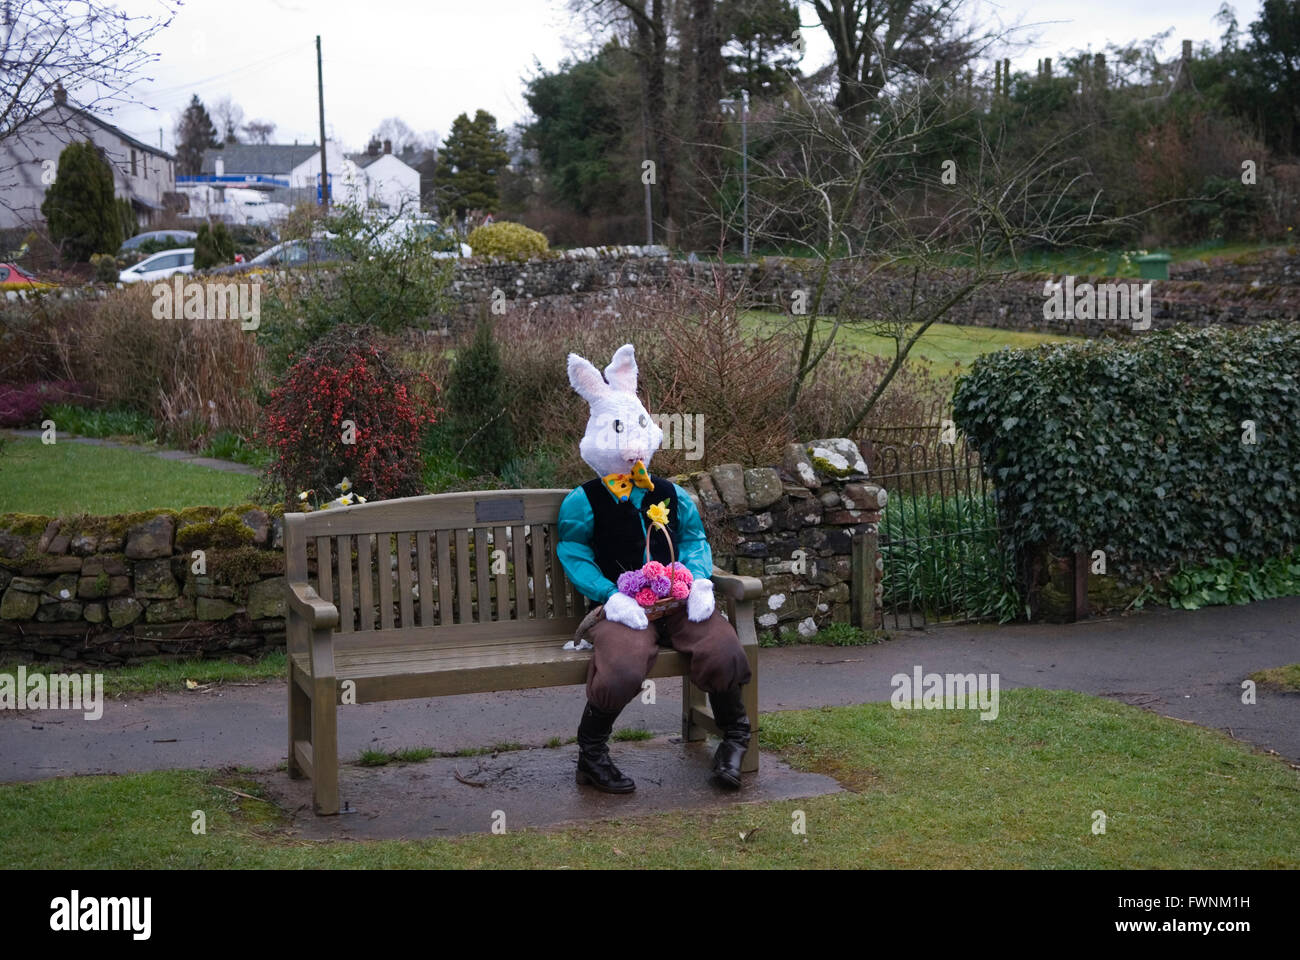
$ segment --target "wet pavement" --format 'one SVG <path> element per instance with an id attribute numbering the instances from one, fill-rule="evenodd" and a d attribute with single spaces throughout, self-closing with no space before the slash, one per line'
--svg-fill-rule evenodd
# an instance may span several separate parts
<path id="1" fill-rule="evenodd" d="M 474 757 L 443 758 L 377 767 L 346 766 L 341 770 L 340 789 L 353 811 L 334 817 L 316 817 L 312 811 L 310 786 L 307 780 L 290 780 L 282 773 L 263 773 L 254 778 L 266 788 L 268 797 L 292 815 L 291 834 L 306 839 L 408 839 L 476 832 L 496 832 L 694 809 L 711 809 L 740 802 L 784 801 L 840 792 L 840 785 L 831 777 L 792 770 L 776 755 L 762 754 L 758 773 L 745 775 L 741 791 L 732 791 L 714 783 L 709 775 L 714 741 L 686 744 L 673 737 L 611 745 L 611 755 L 621 771 L 635 781 L 638 789 L 627 795 L 608 795 L 575 783 L 576 749 L 572 747 L 528 749 Z"/>
<path id="2" fill-rule="evenodd" d="M 1255 704 L 1242 703 L 1242 681 L 1254 670 L 1300 662 L 1300 598 L 1284 598 L 1235 607 L 1214 607 L 1194 612 L 1161 610 L 1070 625 L 972 625 L 893 631 L 891 641 L 867 647 L 797 647 L 761 650 L 759 706 L 762 712 L 887 701 L 897 673 L 998 673 L 1002 690 L 1026 686 L 1072 690 L 1113 698 L 1163 715 L 1207 726 L 1300 763 L 1300 694 L 1259 691 Z M 711 793 L 697 744 L 670 744 L 680 732 L 680 681 L 658 680 L 652 705 L 634 699 L 615 727 L 647 729 L 661 739 L 614 744 L 613 751 L 642 785 L 634 798 L 585 798 L 572 782 L 575 747 L 503 752 L 480 772 L 492 779 L 481 789 L 445 779 L 456 767 L 471 780 L 479 759 L 432 760 L 405 766 L 363 768 L 351 763 L 366 749 L 432 748 L 437 753 L 511 745 L 534 747 L 573 737 L 586 696 L 579 686 L 342 707 L 338 721 L 345 796 L 362 811 L 322 830 L 478 830 L 489 802 L 510 815 L 509 801 L 520 796 L 517 778 L 528 773 L 537 802 L 513 814 L 522 823 L 611 815 L 672 807 L 732 801 Z M 285 759 L 287 694 L 283 681 L 123 698 L 106 703 L 101 720 L 84 720 L 80 713 L 0 711 L 0 781 L 25 781 L 66 775 L 241 766 L 269 772 L 264 779 L 293 808 L 307 788 L 273 769 Z M 744 799 L 824 792 L 820 787 L 764 755 L 764 781 Z M 347 827 L 344 821 L 368 817 L 372 825 Z"/>

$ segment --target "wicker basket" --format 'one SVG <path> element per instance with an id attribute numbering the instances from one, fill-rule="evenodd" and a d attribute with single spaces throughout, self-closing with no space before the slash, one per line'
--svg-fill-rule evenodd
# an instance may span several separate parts
<path id="1" fill-rule="evenodd" d="M 653 606 L 647 608 L 643 607 L 648 619 L 653 621 L 685 605 L 686 599 L 675 599 L 670 596 L 657 600 Z M 649 544 L 651 532 L 657 527 L 662 530 L 668 542 L 670 554 L 670 564 L 675 562 L 675 551 L 671 538 L 666 528 L 658 524 L 652 523 L 647 530 L 644 551 L 643 565 L 651 560 Z M 670 582 L 675 580 L 670 566 Z"/>

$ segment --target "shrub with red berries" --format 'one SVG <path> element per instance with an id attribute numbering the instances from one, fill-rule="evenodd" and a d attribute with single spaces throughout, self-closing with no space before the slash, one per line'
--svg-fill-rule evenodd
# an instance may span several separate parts
<path id="1" fill-rule="evenodd" d="M 425 376 L 402 368 L 379 344 L 374 331 L 366 326 L 339 325 L 294 362 L 266 405 L 257 434 L 275 455 L 264 476 L 271 494 L 291 500 L 302 490 L 328 490 L 347 476 L 358 493 L 373 500 L 422 494 L 421 436 L 426 427 L 435 422 L 437 386 Z"/>

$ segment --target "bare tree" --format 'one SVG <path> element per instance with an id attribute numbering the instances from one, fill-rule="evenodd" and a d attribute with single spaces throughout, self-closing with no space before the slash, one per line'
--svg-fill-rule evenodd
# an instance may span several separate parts
<path id="1" fill-rule="evenodd" d="M 216 120 L 224 143 L 231 144 L 238 142 L 238 132 L 242 125 L 245 112 L 230 96 L 226 96 L 215 102 L 212 113 Z"/>
<path id="2" fill-rule="evenodd" d="M 45 129 L 62 128 L 62 121 L 41 116 L 52 103 L 56 88 L 65 91 L 69 102 L 102 114 L 111 114 L 114 108 L 134 101 L 128 90 L 156 56 L 145 49 L 149 40 L 170 23 L 179 4 L 174 0 L 158 0 L 156 14 L 130 15 L 105 0 L 1 0 L 0 5 L 0 204 L 8 189 L 16 185 L 17 167 L 28 159 L 22 146 L 43 134 Z"/>
<path id="3" fill-rule="evenodd" d="M 859 125 L 845 120 L 836 105 L 803 97 L 791 109 L 759 116 L 754 124 L 768 145 L 751 163 L 750 232 L 769 245 L 806 254 L 807 289 L 791 292 L 792 325 L 803 328 L 787 408 L 792 410 L 802 388 L 848 324 L 894 342 L 892 362 L 870 396 L 864 397 L 842 428 L 847 436 L 861 425 L 925 332 L 983 287 L 1012 274 L 1016 257 L 1027 247 L 1080 246 L 1136 219 L 1102 216 L 1065 138 L 1056 138 L 1030 154 L 1007 150 L 997 130 L 989 129 L 975 107 L 954 107 L 950 85 L 918 83 L 879 99 L 872 119 Z"/>
<path id="4" fill-rule="evenodd" d="M 593 33 L 612 32 L 629 35 L 641 70 L 643 123 L 647 159 L 654 161 L 659 222 L 666 227 L 680 225 L 680 218 L 673 206 L 675 157 L 670 147 L 670 126 L 668 106 L 667 73 L 669 8 L 671 0 L 570 0 L 570 8 L 584 17 Z"/>
<path id="5" fill-rule="evenodd" d="M 266 120 L 256 119 L 243 124 L 243 130 L 249 142 L 260 144 L 267 144 L 277 127 L 276 123 Z"/>
<path id="6" fill-rule="evenodd" d="M 430 148 L 414 130 L 399 117 L 394 116 L 383 119 L 372 135 L 372 139 L 381 143 L 386 140 L 391 142 L 392 152 L 399 154 L 405 152 L 408 148 L 419 150 Z"/>
<path id="7" fill-rule="evenodd" d="M 933 75 L 935 65 L 951 69 L 964 64 L 981 41 L 975 38 L 975 29 L 962 23 L 959 17 L 968 0 L 812 0 L 812 6 L 833 45 L 837 78 L 835 106 L 847 123 L 861 123 L 893 78 L 894 71 L 916 70 Z"/>

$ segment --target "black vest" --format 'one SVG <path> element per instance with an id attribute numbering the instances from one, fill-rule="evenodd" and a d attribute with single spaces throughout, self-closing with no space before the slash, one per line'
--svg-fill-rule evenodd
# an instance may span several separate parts
<path id="1" fill-rule="evenodd" d="M 629 570 L 639 570 L 644 564 L 645 535 L 641 523 L 649 531 L 651 522 L 645 513 L 653 505 L 667 500 L 669 515 L 667 526 L 676 551 L 679 543 L 676 488 L 671 480 L 651 475 L 654 490 L 646 490 L 640 511 L 629 500 L 625 502 L 616 501 L 599 476 L 581 485 L 591 506 L 594 521 L 592 546 L 596 562 L 605 576 L 616 584 L 619 574 Z M 671 559 L 668 543 L 660 530 L 653 530 L 650 536 L 650 558 L 668 564 Z"/>

